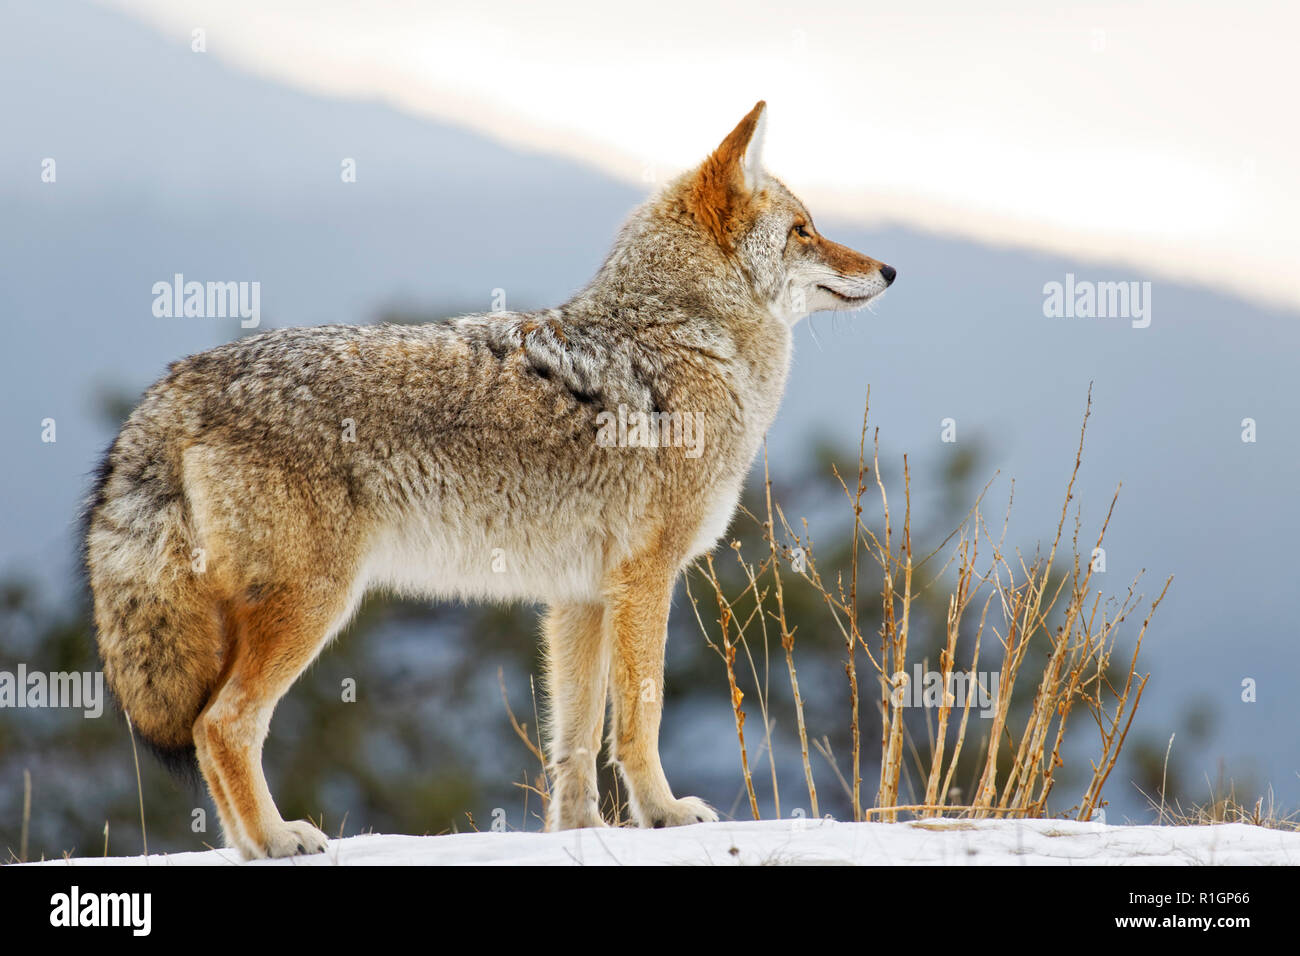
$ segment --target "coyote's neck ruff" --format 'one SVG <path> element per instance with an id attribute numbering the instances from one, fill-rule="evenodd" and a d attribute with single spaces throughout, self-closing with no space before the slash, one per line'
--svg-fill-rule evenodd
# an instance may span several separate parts
<path id="1" fill-rule="evenodd" d="M 820 236 L 801 203 L 758 165 L 763 109 L 761 102 L 699 167 L 675 180 L 632 215 L 596 278 L 562 307 L 541 312 L 479 315 L 433 325 L 291 329 L 251 337 L 177 362 L 131 415 L 106 458 L 88 517 L 86 546 L 104 672 L 139 733 L 165 755 L 195 752 L 229 842 L 251 857 L 321 850 L 326 838 L 308 823 L 283 821 L 266 786 L 259 757 L 274 705 L 373 587 L 427 596 L 527 600 L 546 604 L 552 786 L 549 824 L 555 828 L 599 825 L 595 765 L 608 703 L 610 757 L 622 770 L 636 822 L 648 827 L 716 819 L 702 800 L 672 796 L 657 753 L 665 634 L 671 593 L 682 566 L 722 536 L 786 382 L 793 322 L 810 311 L 858 307 L 892 282 L 894 270 Z"/>

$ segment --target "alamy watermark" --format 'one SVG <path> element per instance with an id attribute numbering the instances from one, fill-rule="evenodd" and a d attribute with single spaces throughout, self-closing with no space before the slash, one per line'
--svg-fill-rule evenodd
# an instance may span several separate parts
<path id="1" fill-rule="evenodd" d="M 980 717 L 988 718 L 996 715 L 1000 677 L 999 672 L 954 671 L 949 673 L 946 689 L 942 672 L 923 669 L 921 663 L 916 663 L 911 677 L 904 671 L 897 672 L 892 679 L 891 701 L 895 707 L 939 707 L 945 705 L 956 708 L 978 710 Z"/>
<path id="2" fill-rule="evenodd" d="M 51 927 L 64 927 L 129 928 L 136 937 L 148 936 L 151 931 L 152 896 L 150 892 L 108 892 L 82 891 L 74 883 L 66 893 L 56 893 L 50 897 L 51 910 L 49 920 Z"/>
<path id="3" fill-rule="evenodd" d="M 86 718 L 99 718 L 103 712 L 105 699 L 103 673 L 99 671 L 89 672 L 53 672 L 29 671 L 24 663 L 19 663 L 16 672 L 0 669 L 0 708 L 61 708 L 82 709 Z"/>
<path id="4" fill-rule="evenodd" d="M 1074 273 L 1067 273 L 1064 282 L 1050 281 L 1043 286 L 1044 301 L 1042 314 L 1049 318 L 1129 318 L 1133 328 L 1147 328 L 1151 322 L 1151 282 L 1076 280 Z"/>
<path id="5" fill-rule="evenodd" d="M 151 290 L 154 296 L 152 312 L 155 317 L 164 318 L 190 317 L 207 318 L 239 317 L 241 328 L 256 328 L 260 323 L 260 281 L 241 281 L 209 282 L 185 281 L 183 273 L 175 273 L 171 282 L 161 281 L 154 283 Z"/>
<path id="6" fill-rule="evenodd" d="M 601 447 L 640 447 L 644 448 L 681 447 L 686 449 L 686 458 L 700 458 L 703 447 L 703 416 L 699 413 L 687 411 L 661 412 L 629 411 L 626 405 L 621 403 L 617 412 L 603 411 L 597 414 L 597 445 Z"/>

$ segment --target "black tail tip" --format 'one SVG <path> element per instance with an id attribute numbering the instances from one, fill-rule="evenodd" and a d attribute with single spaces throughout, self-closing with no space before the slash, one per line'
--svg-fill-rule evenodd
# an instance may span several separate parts
<path id="1" fill-rule="evenodd" d="M 147 740 L 141 739 L 137 733 L 136 737 L 142 745 L 163 767 L 170 775 L 191 790 L 197 791 L 202 779 L 195 748 L 193 744 L 175 747 L 162 746 Z"/>

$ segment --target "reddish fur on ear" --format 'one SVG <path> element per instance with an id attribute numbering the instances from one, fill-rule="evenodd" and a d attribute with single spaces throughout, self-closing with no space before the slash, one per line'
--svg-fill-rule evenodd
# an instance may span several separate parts
<path id="1" fill-rule="evenodd" d="M 765 101 L 759 101 L 703 163 L 697 173 L 689 195 L 690 208 L 696 219 L 720 246 L 728 250 L 732 248 L 731 227 L 748 196 L 742 165 L 746 151 L 754 134 L 765 106 Z"/>

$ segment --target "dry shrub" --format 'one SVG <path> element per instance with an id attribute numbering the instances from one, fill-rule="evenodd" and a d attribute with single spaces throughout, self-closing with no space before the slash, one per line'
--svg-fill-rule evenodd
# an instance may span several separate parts
<path id="1" fill-rule="evenodd" d="M 820 816 L 795 661 L 795 630 L 788 621 L 785 604 L 786 575 L 794 575 L 815 590 L 843 643 L 850 702 L 850 771 L 846 780 L 826 744 L 814 741 L 837 774 L 851 802 L 854 820 L 906 816 L 1045 817 L 1069 731 L 1082 723 L 1097 733 L 1097 750 L 1086 787 L 1070 812 L 1084 821 L 1103 805 L 1102 791 L 1120 755 L 1149 676 L 1137 672 L 1138 654 L 1148 626 L 1172 579 L 1146 607 L 1130 655 L 1117 652 L 1120 627 L 1145 604 L 1134 579 L 1119 602 L 1105 601 L 1093 581 L 1093 549 L 1080 558 L 1080 518 L 1077 510 L 1068 542 L 1063 541 L 1091 407 L 1090 392 L 1075 460 L 1051 549 L 1028 558 L 1005 545 L 1012 500 L 995 535 L 981 511 L 987 485 L 959 527 L 936 549 L 918 560 L 913 555 L 910 465 L 903 457 L 901 530 L 880 472 L 878 431 L 868 452 L 868 424 L 865 410 L 855 480 L 836 474 L 852 512 L 852 544 L 847 568 L 823 573 L 806 520 L 795 530 L 773 498 L 765 461 L 766 518 L 758 519 L 767 553 L 748 562 L 738 541 L 731 545 L 744 577 L 743 591 L 729 598 L 710 555 L 698 568 L 714 593 L 721 645 L 715 645 L 726 667 L 751 814 L 760 816 L 750 765 L 736 659 L 757 623 L 766 643 L 769 624 L 780 637 L 791 685 L 801 757 L 813 816 Z M 930 587 L 951 574 L 944 643 L 939 658 L 941 700 L 930 716 L 928 759 L 915 748 L 904 719 L 913 605 L 919 585 Z M 967 659 L 969 679 L 978 679 L 981 658 L 999 668 L 996 708 L 975 758 L 975 782 L 968 801 L 960 802 L 953 784 L 958 763 L 969 743 L 972 693 L 958 706 L 951 690 L 959 656 Z M 880 774 L 873 807 L 863 807 L 860 699 L 874 677 L 881 716 Z M 920 803 L 899 804 L 905 739 L 909 744 L 925 791 Z M 859 580 L 866 561 L 877 565 L 884 585 L 871 613 L 860 607 Z M 778 815 L 780 806 L 765 693 L 759 695 Z M 942 568 L 923 582 L 918 577 L 936 556 L 947 557 Z M 1117 489 L 1094 546 L 1101 548 L 1118 495 Z M 875 497 L 880 508 L 875 531 L 863 518 Z M 1033 687 L 1026 714 L 1012 713 L 1012 698 L 1020 700 Z M 1041 649 L 1042 668 L 1025 668 L 1030 648 Z M 707 638 L 701 607 L 688 584 L 688 595 Z M 1065 573 L 1054 570 L 1067 549 L 1071 560 Z"/>

